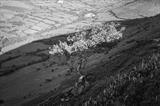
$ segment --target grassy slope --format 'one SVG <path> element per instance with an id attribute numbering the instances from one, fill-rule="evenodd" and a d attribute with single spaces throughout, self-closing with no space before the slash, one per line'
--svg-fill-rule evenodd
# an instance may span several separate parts
<path id="1" fill-rule="evenodd" d="M 78 80 L 79 76 L 74 73 L 69 73 L 65 76 L 66 73 L 64 69 L 64 77 L 58 77 L 50 82 L 54 85 L 55 82 L 60 83 L 60 87 L 31 101 L 24 104 L 24 105 L 29 106 L 33 106 L 37 104 L 41 104 L 49 106 L 52 104 L 55 106 L 56 105 L 62 104 L 66 106 L 66 102 L 69 105 L 81 105 L 86 102 L 90 98 L 97 97 L 105 89 L 107 84 L 111 82 L 107 80 L 111 80 L 110 76 L 116 77 L 120 72 L 124 72 L 129 71 L 139 62 L 140 62 L 142 57 L 148 55 L 152 55 L 153 52 L 157 52 L 159 48 L 159 42 L 158 40 L 160 36 L 160 31 L 159 33 L 160 27 L 160 16 L 155 16 L 155 17 L 140 19 L 132 20 L 128 20 L 121 22 L 123 26 L 127 27 L 124 33 L 124 38 L 120 42 L 106 45 L 101 45 L 97 48 L 88 50 L 85 54 L 88 56 L 88 60 L 87 67 L 83 71 L 86 77 L 86 81 L 90 84 L 89 85 L 86 90 L 82 90 L 83 92 L 77 95 L 75 91 L 75 84 Z M 9 87 L 4 89 L 8 89 L 11 93 L 4 93 L 4 95 L 12 96 L 14 90 L 18 90 L 19 88 L 26 89 L 24 88 L 29 86 L 24 83 L 33 83 L 33 85 L 38 85 L 39 83 L 35 82 L 33 79 L 40 78 L 40 85 L 42 79 L 48 79 L 48 74 L 53 75 L 50 73 L 56 74 L 57 72 L 62 74 L 61 72 L 55 70 L 55 73 L 51 72 L 50 70 L 55 67 L 55 62 L 58 62 L 58 68 L 65 66 L 64 59 L 63 55 L 60 61 L 57 58 L 48 56 L 48 47 L 55 43 L 59 40 L 65 40 L 64 36 L 59 37 L 55 37 L 51 39 L 47 39 L 45 40 L 34 42 L 31 44 L 19 48 L 1 56 L 0 61 L 0 75 L 3 76 L 7 74 L 9 76 L 5 76 L 8 81 Z M 36 88 L 33 86 L 35 92 L 40 91 L 37 89 L 46 89 L 45 86 L 49 89 L 54 89 L 54 86 L 50 86 L 48 82 L 41 87 L 40 86 Z M 17 80 L 11 80 L 16 78 L 13 76 L 17 74 L 20 73 L 20 77 L 17 77 Z M 23 74 L 24 74 L 27 80 L 21 81 L 21 77 L 24 77 Z M 3 77 L 1 77 L 1 83 L 5 85 L 5 81 L 3 81 Z M 17 85 L 13 82 L 18 80 L 19 84 Z M 15 62 L 20 59 L 24 62 Z M 14 74 L 9 75 L 11 72 L 18 72 Z M 46 77 L 40 77 L 41 73 Z M 16 85 L 16 89 L 12 88 L 15 84 Z M 29 59 L 28 56 L 31 56 L 32 59 Z M 14 84 L 11 84 L 10 80 L 14 83 Z M 8 64 L 8 62 L 12 63 L 14 64 Z M 26 75 L 25 72 L 30 73 Z M 26 93 L 29 91 L 22 91 Z M 35 72 L 36 76 L 32 73 Z M 35 71 L 39 69 L 41 71 Z M 33 78 L 29 77 L 33 75 Z M 67 102 L 63 101 L 67 99 Z M 81 88 L 81 85 L 78 87 Z M 61 70 L 63 71 L 63 67 Z M 46 67 L 52 67 L 50 68 Z"/>
<path id="2" fill-rule="evenodd" d="M 37 104 L 45 106 L 52 106 L 50 105 L 59 106 L 59 105 L 66 106 L 77 106 L 82 105 L 87 106 L 100 105 L 105 106 L 107 103 L 111 105 L 119 106 L 124 104 L 128 106 L 134 105 L 156 105 L 160 102 L 159 98 L 160 94 L 158 91 L 159 88 L 153 88 L 155 83 L 160 87 L 159 78 L 158 79 L 159 71 L 157 75 L 154 74 L 153 77 L 147 77 L 151 75 L 151 71 L 156 72 L 155 65 L 153 69 L 137 68 L 133 71 L 135 67 L 142 64 L 143 58 L 148 58 L 154 54 L 160 54 L 160 44 L 160 15 L 155 16 L 155 17 L 139 19 L 123 21 L 121 25 L 126 27 L 126 31 L 124 33 L 124 38 L 119 42 L 115 45 L 110 47 L 105 45 L 106 46 L 101 46 L 91 52 L 89 56 L 88 67 L 82 71 L 85 75 L 85 81 L 79 85 L 77 89 L 74 83 L 78 83 L 77 76 L 74 76 L 70 79 L 63 82 L 59 88 L 55 91 L 51 97 L 47 98 L 42 98 L 46 101 L 40 102 L 39 98 L 23 105 L 33 105 Z M 144 75 L 141 83 L 136 74 L 137 73 L 145 71 L 146 70 L 150 70 L 145 73 L 149 75 Z M 133 79 L 136 78 L 138 79 L 136 83 L 132 80 L 125 80 L 130 77 L 122 77 L 126 75 L 129 76 L 131 71 L 135 74 L 129 78 Z M 97 55 L 96 51 L 100 52 L 98 56 Z M 148 64 L 152 64 L 152 62 L 147 62 Z M 147 95 L 137 92 L 142 92 Z M 111 87 L 109 86 L 114 86 L 115 88 Z M 152 92 L 153 90 L 158 92 Z M 105 96 L 108 94 L 110 96 Z M 147 66 L 150 67 L 150 65 Z M 151 98 L 148 97 L 151 96 Z M 80 91 L 77 90 L 82 90 Z"/>

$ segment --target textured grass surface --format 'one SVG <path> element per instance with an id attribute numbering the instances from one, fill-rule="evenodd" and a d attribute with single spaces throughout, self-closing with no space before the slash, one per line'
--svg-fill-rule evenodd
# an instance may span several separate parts
<path id="1" fill-rule="evenodd" d="M 159 51 L 160 37 L 159 39 L 160 31 L 160 15 L 153 17 L 149 18 L 145 18 L 132 20 L 120 21 L 121 25 L 126 27 L 126 29 L 123 33 L 123 38 L 118 42 L 106 44 L 106 43 L 99 45 L 95 48 L 88 49 L 88 50 L 82 53 L 87 56 L 87 60 L 86 67 L 82 70 L 83 77 L 79 79 L 79 75 L 74 71 L 69 71 L 68 68 L 69 68 L 68 64 L 71 60 L 67 60 L 65 56 L 51 56 L 48 54 L 49 50 L 48 48 L 59 40 L 65 41 L 67 35 L 55 37 L 31 43 L 9 52 L 1 56 L 0 57 L 1 66 L 0 67 L 4 72 L 6 71 L 4 65 L 12 69 L 12 65 L 7 64 L 5 63 L 10 63 L 15 64 L 14 68 L 24 64 L 25 66 L 21 67 L 10 74 L 1 76 L 0 79 L 0 94 L 1 103 L 10 106 L 17 106 L 22 104 L 28 106 L 34 106 L 38 104 L 47 106 L 54 105 L 65 105 L 74 106 L 84 104 L 89 101 L 99 98 L 98 95 L 101 95 L 103 90 L 106 89 L 110 82 L 114 82 L 114 79 L 118 79 L 118 75 L 122 77 L 122 79 L 125 78 L 125 74 L 129 76 L 129 74 L 134 67 L 135 66 L 142 63 L 143 58 L 146 58 L 146 62 L 149 55 L 151 58 L 153 53 L 157 54 Z M 77 56 L 79 54 L 74 53 L 71 57 L 74 64 L 75 62 L 75 67 L 78 59 Z M 150 82 L 152 78 L 147 79 L 147 83 L 143 83 L 145 88 L 145 84 L 151 84 L 151 86 L 154 86 L 155 92 L 157 88 Z M 120 83 L 120 87 L 114 86 L 120 89 L 116 90 L 113 89 L 113 91 L 117 92 L 126 84 Z M 17 59 L 25 60 L 18 64 Z M 118 104 L 122 104 L 126 103 L 122 101 L 119 103 L 112 99 Z M 137 86 L 131 86 L 131 90 L 132 92 L 133 87 L 139 87 L 139 83 Z M 133 96 L 129 90 L 129 97 Z M 116 98 L 121 98 L 120 96 L 112 96 Z M 156 75 L 155 77 L 155 81 L 158 80 Z M 132 82 L 127 85 L 134 84 Z M 146 98 L 146 100 L 150 100 L 150 98 Z M 126 94 L 125 95 L 121 97 L 125 98 Z M 154 97 L 153 102 L 156 100 Z M 127 101 L 133 101 L 128 99 Z M 157 98 L 158 101 L 158 97 L 156 94 Z M 111 75 L 113 79 L 112 81 Z M 142 80 L 145 82 L 146 80 Z M 148 93 L 145 94 L 148 95 Z M 99 100 L 96 101 L 99 102 Z"/>

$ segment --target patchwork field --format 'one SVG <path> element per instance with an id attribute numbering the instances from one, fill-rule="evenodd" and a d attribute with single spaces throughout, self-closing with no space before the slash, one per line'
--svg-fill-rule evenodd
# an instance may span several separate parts
<path id="1" fill-rule="evenodd" d="M 62 34 L 73 32 L 78 30 L 84 26 L 88 26 L 106 21 L 114 20 L 118 20 L 138 18 L 152 16 L 160 12 L 160 8 L 159 3 L 156 3 L 157 0 L 153 1 L 141 0 L 100 0 L 96 1 L 96 0 L 43 0 L 26 0 L 28 1 L 22 0 L 0 0 L 0 40 L 1 54 L 25 44 L 36 40 L 41 39 L 52 37 L 57 35 Z"/>

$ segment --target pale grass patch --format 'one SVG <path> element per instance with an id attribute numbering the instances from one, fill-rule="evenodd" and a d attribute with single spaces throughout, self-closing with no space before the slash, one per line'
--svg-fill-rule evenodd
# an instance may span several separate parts
<path id="1" fill-rule="evenodd" d="M 49 48 L 49 53 L 53 55 L 56 54 L 63 54 L 64 52 L 64 50 L 68 52 L 70 54 L 74 53 L 72 52 L 82 51 L 88 49 L 88 48 L 96 46 L 98 44 L 106 42 L 111 42 L 115 40 L 119 40 L 123 36 L 122 31 L 123 31 L 126 29 L 123 27 L 119 30 L 118 31 L 116 27 L 120 25 L 119 24 L 111 22 L 111 23 L 100 25 L 98 25 L 91 27 L 91 31 L 90 31 L 89 35 L 85 32 L 87 31 L 83 31 L 75 33 L 75 36 L 69 36 L 68 35 L 67 40 L 68 41 L 66 42 L 59 41 L 59 44 L 56 44 Z M 71 42 L 73 43 L 69 45 L 67 42 L 69 42 Z M 88 38 L 86 37 L 89 36 Z"/>

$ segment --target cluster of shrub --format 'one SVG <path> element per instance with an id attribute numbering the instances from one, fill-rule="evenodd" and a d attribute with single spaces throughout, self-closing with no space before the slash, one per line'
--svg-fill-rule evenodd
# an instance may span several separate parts
<path id="1" fill-rule="evenodd" d="M 69 52 L 67 53 L 72 54 L 73 52 L 82 51 L 91 47 L 93 47 L 97 45 L 98 44 L 106 42 L 111 42 L 118 39 L 122 38 L 122 31 L 126 28 L 122 28 L 119 30 L 117 30 L 117 27 L 120 26 L 118 23 L 110 22 L 110 23 L 98 25 L 93 26 L 90 28 L 90 32 L 88 33 L 83 29 L 82 31 L 78 32 L 76 32 L 74 36 L 68 36 L 66 41 L 65 42 L 59 41 L 59 44 L 56 44 L 49 48 L 49 53 L 53 55 L 56 54 L 64 54 L 65 52 Z"/>
<path id="2" fill-rule="evenodd" d="M 141 61 L 141 62 L 134 66 L 132 70 L 129 71 L 129 70 L 119 74 L 115 76 L 112 76 L 106 85 L 106 87 L 95 97 L 91 97 L 81 105 L 84 106 L 159 106 L 160 104 L 160 76 L 160 53 L 155 53 L 151 55 L 144 57 Z"/>

